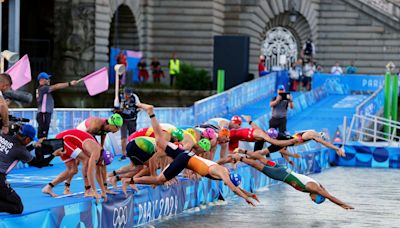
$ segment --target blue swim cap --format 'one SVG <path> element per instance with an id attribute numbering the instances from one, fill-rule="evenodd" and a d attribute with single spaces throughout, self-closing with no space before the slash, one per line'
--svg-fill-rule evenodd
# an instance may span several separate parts
<path id="1" fill-rule="evenodd" d="M 317 194 L 315 198 L 315 201 L 313 201 L 317 204 L 320 204 L 324 202 L 326 198 L 319 194 Z"/>
<path id="2" fill-rule="evenodd" d="M 239 174 L 231 172 L 230 175 L 230 179 L 232 183 L 236 186 L 239 186 L 241 182 L 241 176 Z"/>

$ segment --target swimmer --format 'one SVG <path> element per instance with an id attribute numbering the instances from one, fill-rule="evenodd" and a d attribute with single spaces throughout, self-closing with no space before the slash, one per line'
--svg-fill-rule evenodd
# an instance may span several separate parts
<path id="1" fill-rule="evenodd" d="M 304 192 L 309 193 L 311 200 L 316 203 L 320 204 L 324 202 L 326 198 L 332 202 L 345 209 L 353 209 L 355 208 L 345 203 L 332 195 L 319 183 L 315 180 L 307 176 L 300 174 L 296 173 L 293 171 L 270 160 L 267 159 L 259 153 L 249 151 L 239 148 L 234 151 L 237 152 L 244 153 L 241 155 L 237 153 L 230 155 L 233 163 L 239 162 L 237 161 L 243 162 L 257 169 L 270 178 L 284 182 L 290 185 L 297 190 Z"/>
<path id="2" fill-rule="evenodd" d="M 110 152 L 104 150 L 94 138 L 93 136 L 86 132 L 75 129 L 70 129 L 57 134 L 55 138 L 64 140 L 65 153 L 60 149 L 54 152 L 53 155 L 57 156 L 61 156 L 61 158 L 64 162 L 67 168 L 68 169 L 60 174 L 52 181 L 45 186 L 41 191 L 54 197 L 57 196 L 52 190 L 56 185 L 68 179 L 77 173 L 77 164 L 75 159 L 82 161 L 82 169 L 85 185 L 85 196 L 94 196 L 97 202 L 103 196 L 105 200 L 107 199 L 106 190 L 103 184 L 104 183 L 99 172 L 98 165 L 108 165 L 113 161 L 114 155 Z M 101 190 L 101 197 L 97 192 L 95 182 L 95 175 Z"/>

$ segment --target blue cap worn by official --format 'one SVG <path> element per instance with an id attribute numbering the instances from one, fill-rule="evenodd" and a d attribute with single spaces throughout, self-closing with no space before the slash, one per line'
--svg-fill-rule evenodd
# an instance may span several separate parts
<path id="1" fill-rule="evenodd" d="M 278 86 L 278 90 L 285 90 L 285 86 L 281 84 Z"/>
<path id="2" fill-rule="evenodd" d="M 31 125 L 27 124 L 24 125 L 23 124 L 19 130 L 19 134 L 23 136 L 26 136 L 30 138 L 34 141 L 38 141 L 38 140 L 36 136 L 36 132 L 35 128 Z"/>
<path id="3" fill-rule="evenodd" d="M 49 80 L 49 78 L 52 76 L 50 75 L 45 72 L 41 72 L 41 74 L 40 72 L 37 78 L 38 82 L 40 79 L 44 79 Z"/>
<path id="4" fill-rule="evenodd" d="M 129 87 L 125 87 L 124 89 L 124 93 L 130 94 L 133 93 L 133 89 Z"/>

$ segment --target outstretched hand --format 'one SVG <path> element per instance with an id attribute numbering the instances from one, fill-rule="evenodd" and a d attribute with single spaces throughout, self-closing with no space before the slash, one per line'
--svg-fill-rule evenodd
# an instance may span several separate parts
<path id="1" fill-rule="evenodd" d="M 341 207 L 347 210 L 351 210 L 355 208 L 351 206 L 346 204 L 343 204 L 339 206 L 341 206 Z"/>
<path id="2" fill-rule="evenodd" d="M 256 194 L 252 193 L 250 195 L 251 199 L 252 198 L 258 202 L 259 204 L 260 202 Z"/>
<path id="3" fill-rule="evenodd" d="M 338 148 L 336 151 L 337 155 L 343 157 L 345 157 L 345 153 L 343 149 L 342 148 Z"/>
<path id="4" fill-rule="evenodd" d="M 247 198 L 246 197 L 246 202 L 254 207 L 256 207 L 255 203 L 250 200 Z"/>

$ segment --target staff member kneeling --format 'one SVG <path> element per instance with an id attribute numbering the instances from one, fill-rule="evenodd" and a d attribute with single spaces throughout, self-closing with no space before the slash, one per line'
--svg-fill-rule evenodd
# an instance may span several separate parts
<path id="1" fill-rule="evenodd" d="M 14 136 L 1 134 L 0 137 L 0 212 L 7 212 L 13 214 L 21 214 L 23 211 L 23 205 L 21 200 L 19 196 L 11 187 L 6 180 L 6 176 L 10 171 L 16 165 L 19 160 L 25 163 L 29 162 L 33 162 L 34 158 L 28 151 L 26 147 L 32 140 L 36 140 L 36 130 L 30 125 L 22 125 L 18 133 Z"/>

